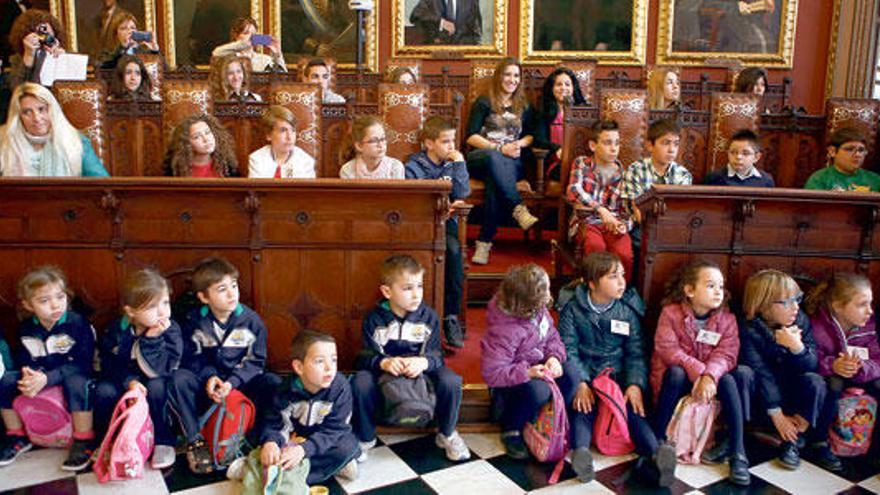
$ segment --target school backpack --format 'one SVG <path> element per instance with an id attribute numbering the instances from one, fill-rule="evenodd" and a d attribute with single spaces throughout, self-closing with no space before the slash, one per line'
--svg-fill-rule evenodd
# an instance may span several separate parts
<path id="1" fill-rule="evenodd" d="M 71 445 L 73 431 L 71 415 L 68 411 L 61 386 L 46 387 L 33 397 L 19 395 L 13 402 L 13 409 L 21 419 L 28 437 L 33 444 L 44 447 L 55 448 L 66 448 Z"/>
<path id="2" fill-rule="evenodd" d="M 384 373 L 379 377 L 378 384 L 384 399 L 384 419 L 387 424 L 398 426 L 421 427 L 426 426 L 433 418 L 437 400 L 433 385 L 424 373 L 415 378 L 411 378 L 401 375 L 396 377 L 388 373 Z"/>
<path id="3" fill-rule="evenodd" d="M 598 400 L 597 406 L 598 410 L 594 424 L 593 440 L 597 448 L 602 454 L 612 456 L 626 455 L 634 451 L 635 447 L 628 429 L 626 403 L 620 387 L 612 378 L 613 368 L 605 368 L 592 382 L 592 387 Z"/>
<path id="4" fill-rule="evenodd" d="M 203 415 L 199 421 L 201 432 L 207 443 L 212 455 L 212 461 L 216 469 L 224 469 L 236 459 L 242 455 L 247 446 L 245 435 L 253 427 L 255 418 L 255 406 L 244 394 L 234 388 L 222 402 L 213 404 Z"/>
<path id="5" fill-rule="evenodd" d="M 569 423 L 567 415 L 565 402 L 560 391 L 554 380 L 545 373 L 542 378 L 550 388 L 552 397 L 550 401 L 543 406 L 535 422 L 526 424 L 523 433 L 523 438 L 532 455 L 540 462 L 558 462 L 549 478 L 549 483 L 554 484 L 558 479 L 564 464 L 564 458 L 569 449 Z"/>
<path id="6" fill-rule="evenodd" d="M 110 481 L 121 481 L 142 477 L 144 468 L 152 452 L 154 445 L 154 429 L 145 395 L 140 390 L 130 390 L 123 395 L 116 405 L 106 434 L 99 447 L 93 467 L 97 479 L 101 484 Z"/>
<path id="7" fill-rule="evenodd" d="M 677 457 L 682 464 L 700 464 L 701 453 L 708 445 L 711 439 L 715 419 L 721 409 L 717 400 L 712 400 L 707 403 L 694 400 L 691 396 L 687 395 L 679 401 L 667 428 L 667 438 L 675 445 Z"/>
<path id="8" fill-rule="evenodd" d="M 279 466 L 273 466 L 263 467 L 260 458 L 262 448 L 258 448 L 251 451 L 246 460 L 244 475 L 242 485 L 241 495 L 309 495 L 309 487 L 306 482 L 310 467 L 310 462 L 308 458 L 304 458 L 300 463 L 288 470 L 284 470 Z"/>
<path id="9" fill-rule="evenodd" d="M 877 401 L 871 396 L 865 393 L 863 389 L 854 387 L 846 389 L 838 402 L 838 411 L 834 421 L 829 431 L 829 444 L 835 455 L 846 457 L 856 456 L 866 453 L 870 447 L 872 432 L 875 424 L 877 409 Z"/>

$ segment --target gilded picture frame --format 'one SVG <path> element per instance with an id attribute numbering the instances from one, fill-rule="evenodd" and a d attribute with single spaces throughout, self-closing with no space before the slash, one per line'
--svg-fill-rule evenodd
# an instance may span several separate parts
<path id="1" fill-rule="evenodd" d="M 525 63 L 554 64 L 567 60 L 595 59 L 601 64 L 626 65 L 645 65 L 647 49 L 648 0 L 630 0 L 629 5 L 622 6 L 630 11 L 628 17 L 625 10 L 623 18 L 631 19 L 628 51 L 624 44 L 615 49 L 614 45 L 598 38 L 583 42 L 588 46 L 565 46 L 563 42 L 559 42 L 559 48 L 552 47 L 557 40 L 549 47 L 545 46 L 543 33 L 544 26 L 562 27 L 568 29 L 575 23 L 558 20 L 546 20 L 535 12 L 562 12 L 561 16 L 567 16 L 572 12 L 566 13 L 562 3 L 566 3 L 570 11 L 578 10 L 589 13 L 589 9 L 575 9 L 581 2 L 560 2 L 556 0 L 520 0 L 520 52 Z M 590 33 L 601 32 L 595 25 L 583 30 Z M 613 2 L 611 8 L 619 8 L 626 2 Z M 594 22 L 601 23 L 590 16 L 584 16 Z M 601 45 L 608 49 L 595 49 Z M 572 42 L 571 45 L 581 44 Z"/>
<path id="2" fill-rule="evenodd" d="M 702 6 L 702 0 L 660 0 L 656 58 L 658 64 L 689 65 L 706 65 L 716 61 L 734 61 L 745 66 L 754 66 L 791 69 L 792 65 L 796 30 L 798 0 L 749 0 L 737 2 L 719 3 L 711 8 Z M 684 20 L 676 25 L 676 17 Z"/>
<path id="3" fill-rule="evenodd" d="M 484 58 L 503 57 L 507 52 L 507 2 L 503 0 L 481 0 L 478 12 L 482 19 L 481 33 L 479 43 L 459 44 L 443 41 L 449 37 L 435 37 L 429 42 L 425 42 L 431 36 L 414 34 L 420 27 L 413 23 L 411 17 L 412 11 L 421 3 L 427 3 L 426 0 L 392 0 L 392 58 L 401 57 L 429 57 L 444 58 L 443 54 L 448 53 L 450 58 L 470 57 L 475 58 Z M 491 7 L 491 16 L 484 12 L 484 7 Z M 466 38 L 455 43 L 469 43 Z M 461 5 L 465 5 L 463 0 L 456 0 Z M 439 4 L 444 0 L 434 0 Z M 414 41 L 414 37 L 422 42 Z M 459 22 L 454 23 L 460 27 Z"/>
<path id="4" fill-rule="evenodd" d="M 63 2 L 66 15 L 65 24 L 69 39 L 69 51 L 74 52 L 85 53 L 91 55 L 97 55 L 97 45 L 99 33 L 94 32 L 98 26 L 90 25 L 98 21 L 103 4 L 103 0 L 53 0 L 53 4 Z M 118 0 L 119 7 L 134 14 L 137 19 L 137 29 L 154 32 L 154 36 L 158 36 L 156 29 L 156 7 L 155 0 Z"/>
<path id="5" fill-rule="evenodd" d="M 268 13 L 269 33 L 281 40 L 282 50 L 288 67 L 295 67 L 300 57 L 329 57 L 336 60 L 338 68 L 352 69 L 356 67 L 356 40 L 357 18 L 355 13 L 349 9 L 347 0 L 300 1 L 282 0 L 270 0 Z M 379 64 L 378 48 L 379 28 L 379 3 L 376 1 L 374 10 L 365 16 L 365 33 L 364 68 L 370 72 L 377 72 Z M 304 8 L 305 12 L 293 11 Z"/>
<path id="6" fill-rule="evenodd" d="M 263 26 L 263 12 L 261 0 L 200 0 L 193 2 L 183 2 L 172 0 L 163 0 L 164 16 L 164 39 L 163 52 L 167 64 L 172 70 L 179 65 L 190 65 L 200 68 L 208 67 L 210 56 L 210 47 L 229 42 L 229 26 L 234 18 L 243 15 L 250 15 L 256 22 L 258 26 Z M 191 53 L 192 48 L 188 45 L 193 38 L 190 26 L 197 25 L 211 30 L 209 40 L 202 36 L 196 36 L 200 41 L 199 53 Z M 206 12 L 203 17 L 210 18 L 212 22 L 198 23 L 200 12 Z M 211 7 L 223 9 L 221 15 L 217 15 L 217 11 L 210 11 Z"/>

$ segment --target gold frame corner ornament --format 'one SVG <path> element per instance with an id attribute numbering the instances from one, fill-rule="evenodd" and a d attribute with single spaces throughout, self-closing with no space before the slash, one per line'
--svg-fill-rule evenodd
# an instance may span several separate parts
<path id="1" fill-rule="evenodd" d="M 756 66 L 768 68 L 792 69 L 795 44 L 798 4 L 799 0 L 777 0 L 781 5 L 781 12 L 778 50 L 774 53 L 716 52 L 676 52 L 672 49 L 674 18 L 674 0 L 660 0 L 656 50 L 656 64 L 661 65 L 681 65 L 690 66 L 706 64 L 708 60 L 730 60 L 739 62 L 744 66 Z"/>
<path id="2" fill-rule="evenodd" d="M 169 69 L 173 70 L 177 68 L 176 53 L 174 11 L 174 6 L 175 0 L 163 0 L 164 20 L 164 48 L 163 52 L 166 63 Z M 263 12 L 261 0 L 249 0 L 250 8 L 250 16 L 256 21 L 258 26 L 263 26 Z M 196 66 L 200 68 L 208 66 Z M 154 0 L 144 0 L 152 2 Z"/>
<path id="3" fill-rule="evenodd" d="M 430 56 L 435 52 L 445 52 L 458 54 L 463 57 L 484 58 L 496 58 L 505 56 L 507 52 L 507 0 L 494 0 L 492 43 L 484 45 L 415 45 L 409 46 L 405 45 L 406 0 L 392 0 L 392 37 L 391 58 L 404 57 L 421 57 Z"/>
<path id="4" fill-rule="evenodd" d="M 50 0 L 50 13 L 57 18 L 61 20 L 60 12 L 63 4 L 63 9 L 65 16 L 64 23 L 68 32 L 69 44 L 68 49 L 72 52 L 79 52 L 79 46 L 78 42 L 79 38 L 77 23 L 76 0 Z M 156 5 L 155 0 L 143 0 L 144 4 L 144 10 L 143 14 L 144 24 L 145 31 L 152 31 L 156 35 L 155 15 Z"/>

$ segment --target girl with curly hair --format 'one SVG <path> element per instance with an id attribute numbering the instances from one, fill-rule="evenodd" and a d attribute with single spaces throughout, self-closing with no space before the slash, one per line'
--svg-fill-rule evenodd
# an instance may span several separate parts
<path id="1" fill-rule="evenodd" d="M 48 12 L 44 10 L 34 9 L 29 9 L 17 18 L 13 24 L 9 36 L 9 42 L 15 53 L 10 59 L 10 86 L 14 87 L 24 82 L 31 82 L 40 83 L 40 71 L 47 56 L 51 55 L 56 56 L 65 52 L 66 36 L 62 23 Z"/>
<path id="2" fill-rule="evenodd" d="M 238 176 L 238 167 L 234 144 L 231 136 L 214 116 L 202 114 L 184 118 L 173 130 L 164 161 L 166 175 L 180 177 L 218 178 Z"/>
<path id="3" fill-rule="evenodd" d="M 142 60 L 138 57 L 134 55 L 124 55 L 119 60 L 110 83 L 110 100 L 117 100 L 152 101 L 152 81 Z"/>

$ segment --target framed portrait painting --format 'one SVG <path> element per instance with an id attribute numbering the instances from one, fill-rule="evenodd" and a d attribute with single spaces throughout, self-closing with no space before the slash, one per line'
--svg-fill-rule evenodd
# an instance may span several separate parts
<path id="1" fill-rule="evenodd" d="M 117 15 L 123 12 L 128 12 L 134 15 L 138 30 L 153 31 L 155 36 L 155 5 L 154 0 L 63 0 L 63 8 L 67 18 L 65 24 L 68 28 L 69 47 L 71 51 L 89 55 L 93 60 L 101 53 L 115 48 L 116 42 L 115 33 L 111 32 Z"/>
<path id="2" fill-rule="evenodd" d="M 211 53 L 215 47 L 230 41 L 230 27 L 235 19 L 242 16 L 250 16 L 255 20 L 258 26 L 262 26 L 262 2 L 258 0 L 204 0 L 186 1 L 164 0 L 165 24 L 165 41 L 164 54 L 168 65 L 172 68 L 182 65 L 206 66 L 210 63 Z"/>
<path id="3" fill-rule="evenodd" d="M 648 7 L 648 0 L 521 0 L 520 33 L 521 52 L 525 62 L 553 64 L 568 59 L 594 59 L 602 63 L 622 65 L 641 65 L 645 63 Z"/>
<path id="4" fill-rule="evenodd" d="M 702 65 L 709 60 L 734 60 L 744 65 L 783 68 L 791 68 L 794 48 L 798 0 L 660 0 L 657 52 L 657 64 Z"/>
<path id="5" fill-rule="evenodd" d="M 338 67 L 351 68 L 356 67 L 358 21 L 356 12 L 350 9 L 347 0 L 270 0 L 269 22 L 271 34 L 280 39 L 285 59 L 289 65 L 295 64 L 297 60 L 303 57 L 329 57 L 335 59 Z M 364 63 L 367 70 L 374 72 L 378 70 L 378 2 L 376 2 L 375 11 L 365 14 L 365 36 Z"/>
<path id="6" fill-rule="evenodd" d="M 392 0 L 392 57 L 442 56 L 441 53 L 449 53 L 451 57 L 471 56 L 476 57 L 493 57 L 502 56 L 506 53 L 507 29 L 505 24 L 507 9 L 507 0 Z"/>

